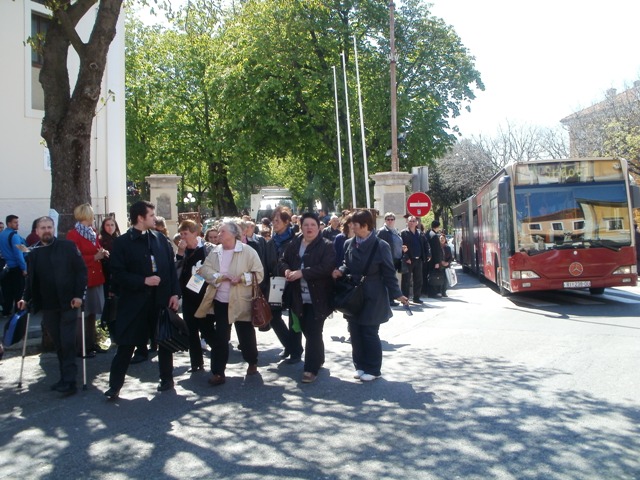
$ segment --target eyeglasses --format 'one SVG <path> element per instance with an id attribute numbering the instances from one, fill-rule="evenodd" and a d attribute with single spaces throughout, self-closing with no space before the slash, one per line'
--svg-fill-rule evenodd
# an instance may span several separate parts
<path id="1" fill-rule="evenodd" d="M 395 218 L 387 217 L 389 218 L 385 218 L 385 221 L 395 221 Z"/>

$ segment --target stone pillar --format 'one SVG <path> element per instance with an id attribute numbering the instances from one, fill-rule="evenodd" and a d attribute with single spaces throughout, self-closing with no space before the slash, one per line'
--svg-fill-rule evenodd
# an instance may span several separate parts
<path id="1" fill-rule="evenodd" d="M 177 206 L 178 198 L 178 191 L 177 186 L 182 177 L 180 176 L 168 174 L 153 174 L 144 178 L 150 186 L 150 201 L 156 205 L 156 215 L 164 217 L 166 221 L 170 239 L 177 233 L 178 221 L 178 210 Z"/>
<path id="2" fill-rule="evenodd" d="M 374 207 L 379 213 L 376 219 L 376 225 L 378 229 L 384 225 L 384 216 L 385 212 L 391 211 L 398 217 L 404 216 L 406 212 L 406 198 L 407 187 L 410 183 L 413 175 L 405 172 L 381 172 L 369 176 L 375 182 L 374 191 Z"/>

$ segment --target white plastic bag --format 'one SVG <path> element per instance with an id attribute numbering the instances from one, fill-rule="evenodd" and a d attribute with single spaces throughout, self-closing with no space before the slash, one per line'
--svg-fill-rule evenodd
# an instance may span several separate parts
<path id="1" fill-rule="evenodd" d="M 455 270 L 451 268 L 446 268 L 445 270 L 447 279 L 449 286 L 450 287 L 454 287 L 457 283 L 457 276 Z"/>

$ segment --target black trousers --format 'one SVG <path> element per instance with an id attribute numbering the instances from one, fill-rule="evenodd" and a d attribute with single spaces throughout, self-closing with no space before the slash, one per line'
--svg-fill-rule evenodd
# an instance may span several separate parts
<path id="1" fill-rule="evenodd" d="M 361 370 L 368 374 L 377 376 L 381 375 L 382 353 L 382 348 L 379 333 L 379 325 L 361 325 L 354 322 L 348 322 L 351 337 L 352 353 L 353 362 L 356 370 Z"/>
<path id="2" fill-rule="evenodd" d="M 126 374 L 136 345 L 118 345 L 118 349 L 112 361 L 109 379 L 109 387 L 119 391 L 124 384 Z M 158 351 L 159 374 L 161 382 L 173 380 L 173 353 L 160 345 Z"/>
<path id="3" fill-rule="evenodd" d="M 43 324 L 54 344 L 59 364 L 60 380 L 67 383 L 75 383 L 77 374 L 76 355 L 76 321 L 78 313 L 76 309 L 72 309 L 63 312 L 59 310 L 43 310 Z"/>
<path id="4" fill-rule="evenodd" d="M 3 279 L 1 283 L 2 292 L 4 300 L 2 306 L 3 310 L 3 314 L 8 316 L 13 314 L 17 302 L 21 299 L 25 286 L 25 278 L 20 267 L 13 267 L 9 271 Z"/>
<path id="5" fill-rule="evenodd" d="M 224 375 L 229 356 L 229 348 L 228 343 L 230 339 L 231 326 L 229 322 L 228 312 L 229 304 L 214 300 L 215 343 L 212 353 L 212 374 Z M 258 353 L 255 329 L 250 321 L 238 321 L 234 323 L 239 342 L 242 347 L 242 357 L 249 365 L 257 365 L 258 359 Z"/>
<path id="6" fill-rule="evenodd" d="M 128 368 L 136 346 L 131 344 L 120 344 L 112 361 L 109 380 L 109 386 L 116 390 L 120 390 L 123 386 Z M 171 351 L 159 345 L 158 352 L 159 375 L 161 381 L 171 381 L 173 377 L 173 355 Z M 156 326 L 160 308 L 156 306 L 154 297 L 150 295 L 143 310 L 145 318 L 138 320 L 143 321 L 148 325 Z"/>
<path id="7" fill-rule="evenodd" d="M 401 281 L 401 289 L 404 296 L 410 297 L 410 291 L 412 286 L 413 298 L 418 299 L 422 292 L 423 275 L 422 266 L 422 259 L 411 259 L 411 264 L 406 265 L 408 272 L 402 274 Z"/>
<path id="8" fill-rule="evenodd" d="M 200 340 L 200 332 L 208 345 L 213 348 L 215 341 L 215 333 L 213 316 L 209 315 L 204 318 L 195 318 L 194 314 L 199 305 L 192 304 L 188 302 L 183 301 L 182 310 L 184 319 L 189 329 L 189 351 L 191 368 L 195 368 L 204 365 L 204 357 L 202 347 Z M 213 367 L 213 360 L 210 365 Z"/>
<path id="9" fill-rule="evenodd" d="M 306 340 L 304 371 L 317 375 L 319 370 L 325 362 L 325 352 L 323 340 L 323 334 L 324 318 L 320 320 L 315 317 L 315 311 L 312 304 L 303 304 L 303 315 L 300 319 L 301 328 Z"/>
<path id="10" fill-rule="evenodd" d="M 295 332 L 292 328 L 292 322 L 290 318 L 289 322 L 289 326 L 286 325 L 282 317 L 282 309 L 278 308 L 279 309 L 272 309 L 273 318 L 270 324 L 276 335 L 286 351 L 292 358 L 301 358 L 303 352 L 302 341 L 302 332 Z"/>

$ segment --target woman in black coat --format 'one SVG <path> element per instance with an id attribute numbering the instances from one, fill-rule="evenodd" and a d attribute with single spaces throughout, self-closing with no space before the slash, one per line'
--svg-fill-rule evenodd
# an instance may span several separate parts
<path id="1" fill-rule="evenodd" d="M 332 311 L 330 295 L 333 290 L 332 272 L 335 267 L 335 253 L 332 243 L 322 237 L 318 217 L 313 213 L 304 213 L 301 219 L 301 235 L 295 238 L 288 244 L 278 265 L 279 272 L 287 279 L 283 296 L 283 306 L 290 308 L 290 313 L 298 318 L 306 340 L 304 366 L 303 383 L 311 383 L 315 380 L 324 361 L 323 327 L 325 319 Z"/>
<path id="2" fill-rule="evenodd" d="M 351 227 L 356 236 L 345 242 L 344 265 L 334 271 L 333 277 L 338 278 L 349 273 L 357 279 L 366 274 L 366 280 L 364 284 L 364 308 L 357 316 L 345 316 L 348 322 L 351 338 L 353 362 L 356 370 L 354 378 L 364 381 L 371 381 L 381 377 L 382 350 L 379 334 L 380 324 L 387 322 L 392 316 L 389 297 L 394 298 L 404 304 L 408 304 L 408 298 L 403 295 L 399 287 L 389 245 L 377 238 L 373 217 L 368 210 L 359 210 L 353 213 Z M 371 259 L 367 272 L 364 271 L 370 255 Z"/>

